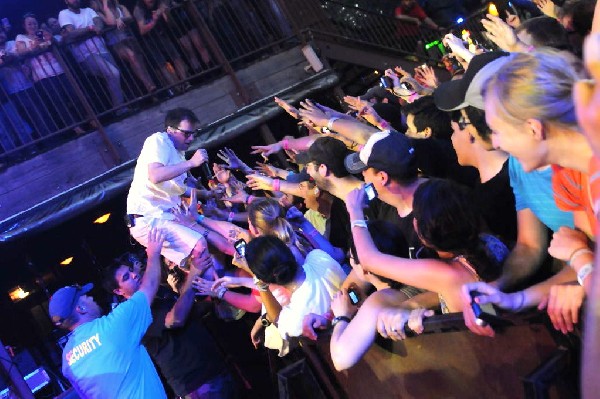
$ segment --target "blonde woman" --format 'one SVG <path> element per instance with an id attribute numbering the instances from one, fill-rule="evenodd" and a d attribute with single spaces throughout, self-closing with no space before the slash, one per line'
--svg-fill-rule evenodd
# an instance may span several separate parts
<path id="1" fill-rule="evenodd" d="M 492 131 L 492 142 L 495 148 L 508 152 L 518 159 L 526 172 L 548 165 L 554 168 L 553 187 L 556 204 L 563 210 L 573 212 L 576 230 L 562 227 L 554 234 L 549 251 L 550 255 L 565 262 L 572 267 L 566 267 L 551 279 L 509 296 L 510 302 L 499 304 L 504 296 L 487 286 L 476 287 L 491 296 L 491 301 L 514 311 L 533 306 L 546 307 L 555 328 L 565 333 L 573 330 L 584 295 L 582 284 L 588 284 L 594 256 L 590 242 L 597 225 L 594 209 L 590 200 L 590 187 L 595 182 L 589 178 L 599 169 L 597 161 L 592 154 L 592 150 L 577 123 L 572 93 L 574 85 L 580 78 L 574 63 L 563 55 L 551 52 L 541 52 L 528 54 L 519 54 L 487 82 L 483 90 L 487 123 Z M 467 326 L 474 332 L 484 335 L 493 335 L 493 330 L 475 325 L 470 307 L 465 305 L 463 310 Z M 463 296 L 465 302 L 469 301 L 466 287 Z"/>

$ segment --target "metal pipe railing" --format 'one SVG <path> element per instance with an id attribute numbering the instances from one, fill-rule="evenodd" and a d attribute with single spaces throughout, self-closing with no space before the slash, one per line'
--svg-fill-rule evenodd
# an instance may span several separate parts
<path id="1" fill-rule="evenodd" d="M 15 154 L 31 154 L 35 147 L 43 149 L 55 145 L 56 138 L 72 132 L 80 134 L 85 130 L 98 130 L 116 163 L 120 162 L 118 154 L 102 126 L 134 110 L 147 105 L 149 101 L 179 94 L 205 79 L 205 75 L 220 68 L 231 78 L 244 105 L 250 102 L 249 94 L 237 77 L 236 70 L 265 55 L 279 52 L 283 42 L 304 43 L 318 35 L 334 40 L 348 41 L 382 50 L 438 60 L 441 54 L 425 50 L 425 44 L 441 39 L 444 33 L 398 20 L 380 13 L 346 5 L 335 0 L 232 0 L 224 2 L 209 2 L 198 0 L 183 0 L 159 11 L 159 18 L 153 17 L 161 4 L 149 9 L 136 8 L 124 21 L 124 26 L 108 26 L 98 34 L 91 28 L 89 34 L 56 43 L 40 50 L 6 57 L 0 64 L 0 164 Z M 486 43 L 479 20 L 486 10 L 482 9 L 465 20 L 462 25 L 450 27 L 458 32 L 465 27 L 477 41 Z"/>

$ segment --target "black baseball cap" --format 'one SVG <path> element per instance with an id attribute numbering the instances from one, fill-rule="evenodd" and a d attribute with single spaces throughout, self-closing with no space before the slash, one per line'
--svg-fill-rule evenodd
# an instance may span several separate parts
<path id="1" fill-rule="evenodd" d="M 510 53 L 498 51 L 484 53 L 474 56 L 470 62 L 466 71 L 461 79 L 454 80 L 443 83 L 435 90 L 434 95 L 435 104 L 440 110 L 447 111 L 459 110 L 468 106 L 472 106 L 479 109 L 484 109 L 484 103 L 481 93 L 483 86 L 487 80 L 495 74 L 509 61 L 514 57 Z"/>
<path id="2" fill-rule="evenodd" d="M 360 152 L 351 154 L 345 158 L 345 166 L 348 171 L 353 174 L 357 174 L 371 167 L 399 178 L 410 178 L 416 176 L 418 171 L 414 147 L 410 138 L 406 137 L 404 134 L 393 131 L 385 131 L 372 134 Z"/>

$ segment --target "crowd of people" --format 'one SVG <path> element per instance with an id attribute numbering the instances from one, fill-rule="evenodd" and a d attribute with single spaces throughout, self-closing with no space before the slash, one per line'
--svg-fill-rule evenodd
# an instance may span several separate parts
<path id="1" fill-rule="evenodd" d="M 191 88 L 190 80 L 199 74 L 217 65 L 213 52 L 209 51 L 208 39 L 200 33 L 201 26 L 194 18 L 202 18 L 221 49 L 229 59 L 244 55 L 291 33 L 282 11 L 275 2 L 261 1 L 254 4 L 241 0 L 207 5 L 206 2 L 187 3 L 168 0 L 139 0 L 129 9 L 117 0 L 70 0 L 64 2 L 65 8 L 56 15 L 43 20 L 31 12 L 24 14 L 18 23 L 5 18 L 0 26 L 0 153 L 8 152 L 59 131 L 69 129 L 80 135 L 93 126 L 83 123 L 91 117 L 88 110 L 80 105 L 82 94 L 96 115 L 108 112 L 117 119 L 133 111 L 126 103 L 145 96 L 157 99 L 182 93 Z M 252 18 L 241 21 L 240 11 Z M 66 68 L 75 80 L 67 78 Z M 157 89 L 164 89 L 157 98 Z"/>
<path id="2" fill-rule="evenodd" d="M 203 183 L 190 172 L 209 165 L 208 153 L 202 148 L 185 158 L 198 127 L 198 118 L 190 109 L 176 108 L 166 113 L 163 131 L 149 135 L 142 148 L 127 199 L 127 213 L 131 236 L 147 250 L 147 262 L 132 262 L 126 257 L 118 259 L 105 272 L 103 287 L 123 300 L 105 317 L 88 294 L 91 286 L 62 288 L 51 299 L 49 312 L 55 324 L 72 332 L 63 355 L 63 373 L 83 397 L 166 397 L 151 358 L 176 395 L 193 398 L 237 396 L 234 382 L 193 309 L 205 303 L 215 304 L 222 317 L 238 317 L 241 312 L 257 313 L 249 339 L 284 356 L 296 349 L 300 335 L 315 340 L 320 330 L 331 329 L 331 360 L 338 371 L 353 367 L 371 346 L 377 333 L 392 340 L 406 339 L 405 328 L 422 332 L 424 319 L 436 313 L 463 313 L 465 324 L 473 333 L 493 337 L 495 327 L 473 313 L 474 306 L 495 305 L 497 311 L 518 312 L 535 307 L 547 313 L 555 329 L 566 335 L 578 328 L 584 299 L 591 295 L 597 225 L 600 122 L 598 118 L 598 36 L 600 32 L 600 7 L 587 0 L 574 0 L 552 15 L 522 21 L 490 15 L 482 22 L 489 37 L 501 50 L 483 51 L 450 34 L 443 39 L 464 69 L 447 82 L 440 82 L 433 69 L 419 67 L 413 74 L 398 67 L 385 72 L 388 83 L 364 96 L 344 98 L 345 113 L 307 99 L 297 107 L 279 98 L 274 100 L 303 127 L 304 137 L 287 136 L 276 143 L 250 148 L 263 159 L 251 168 L 229 148 L 221 149 L 211 167 L 215 179 Z M 583 58 L 579 59 L 569 39 L 569 24 L 587 27 Z M 294 166 L 283 170 L 269 162 L 269 157 L 284 150 Z M 591 10 L 589 15 L 565 14 L 574 3 Z M 157 296 L 163 267 L 163 293 Z M 547 1 L 538 1 L 539 7 L 547 11 Z"/>

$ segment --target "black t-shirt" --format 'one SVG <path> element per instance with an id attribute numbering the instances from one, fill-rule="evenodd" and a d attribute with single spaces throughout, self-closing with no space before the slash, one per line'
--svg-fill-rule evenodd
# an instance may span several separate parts
<path id="1" fill-rule="evenodd" d="M 517 219 L 515 205 L 515 197 L 510 183 L 508 167 L 509 162 L 507 160 L 498 174 L 488 181 L 484 183 L 477 183 L 473 191 L 473 203 L 479 210 L 490 232 L 510 244 L 516 241 L 517 233 Z"/>
<path id="2" fill-rule="evenodd" d="M 352 242 L 352 236 L 350 222 L 350 218 L 345 205 L 344 201 L 334 196 L 331 207 L 329 221 L 330 226 L 329 241 L 335 247 L 341 248 L 346 254 Z"/>
<path id="3" fill-rule="evenodd" d="M 192 309 L 185 325 L 179 328 L 167 329 L 164 324 L 166 315 L 172 308 L 177 300 L 170 298 L 162 298 L 157 296 L 151 306 L 153 321 L 141 341 L 177 396 L 184 396 L 225 371 L 225 364 L 212 337 L 199 317 L 194 314 L 194 309 Z"/>
<path id="4" fill-rule="evenodd" d="M 372 212 L 372 218 L 378 220 L 384 220 L 398 226 L 402 232 L 405 239 L 406 239 L 409 249 L 409 253 L 404 256 L 410 257 L 412 251 L 413 255 L 422 245 L 413 227 L 413 212 L 404 217 L 400 217 L 396 208 L 379 200 L 376 202 L 372 201 L 370 208 Z"/>
<path id="5" fill-rule="evenodd" d="M 462 166 L 458 163 L 458 159 L 450 141 L 441 139 L 429 138 L 427 139 L 412 139 L 412 143 L 415 149 L 415 155 L 417 159 L 417 165 L 421 173 L 425 176 L 430 177 L 447 178 L 470 187 L 474 187 L 479 178 L 476 168 Z"/>

